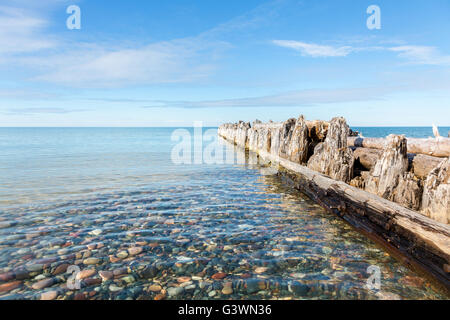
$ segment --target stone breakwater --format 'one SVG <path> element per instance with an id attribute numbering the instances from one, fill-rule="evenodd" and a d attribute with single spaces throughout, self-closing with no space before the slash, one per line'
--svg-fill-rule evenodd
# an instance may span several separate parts
<path id="1" fill-rule="evenodd" d="M 290 119 L 281 123 L 241 122 L 234 124 L 225 124 L 219 127 L 218 134 L 230 142 L 257 153 L 262 157 L 281 167 L 280 174 L 326 208 L 336 213 L 360 229 L 411 258 L 413 262 L 426 269 L 449 286 L 450 258 L 450 228 L 448 224 L 450 219 L 450 160 L 447 151 L 450 139 L 445 138 L 435 139 L 414 139 L 412 154 L 406 137 L 399 135 L 392 135 L 372 145 L 361 138 L 349 138 L 350 130 L 344 118 L 335 118 L 330 121 L 307 121 L 301 116 L 297 119 Z M 436 144 L 430 147 L 430 143 Z"/>

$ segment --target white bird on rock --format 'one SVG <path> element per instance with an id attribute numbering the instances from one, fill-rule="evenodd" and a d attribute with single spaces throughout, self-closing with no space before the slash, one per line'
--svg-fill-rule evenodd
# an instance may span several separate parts
<path id="1" fill-rule="evenodd" d="M 432 126 L 433 128 L 433 133 L 435 137 L 438 141 L 442 140 L 442 137 L 440 135 L 439 130 L 437 126 L 433 124 Z"/>

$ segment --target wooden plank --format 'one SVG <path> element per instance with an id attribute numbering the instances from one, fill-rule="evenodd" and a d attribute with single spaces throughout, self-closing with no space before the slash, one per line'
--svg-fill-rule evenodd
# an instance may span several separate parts
<path id="1" fill-rule="evenodd" d="M 443 158 L 424 155 L 422 154 L 408 154 L 408 157 L 412 171 L 416 177 L 425 180 L 431 171 L 437 167 L 443 160 Z M 375 165 L 378 160 L 382 155 L 383 151 L 379 149 L 363 148 L 356 148 L 352 147 L 355 160 L 358 160 L 363 168 L 367 170 L 371 170 Z"/>
<path id="2" fill-rule="evenodd" d="M 408 153 L 417 154 L 421 154 L 438 157 L 450 157 L 450 138 L 445 138 L 441 137 L 438 139 L 431 138 L 425 139 L 411 138 L 407 138 L 407 143 Z M 360 147 L 376 149 L 384 149 L 386 138 L 370 138 L 352 137 L 348 137 L 348 147 Z"/>

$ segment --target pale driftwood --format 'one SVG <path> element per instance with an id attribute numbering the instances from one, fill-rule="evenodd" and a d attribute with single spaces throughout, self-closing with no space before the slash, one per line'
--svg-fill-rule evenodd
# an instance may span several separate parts
<path id="1" fill-rule="evenodd" d="M 378 196 L 348 185 L 343 182 L 337 181 L 301 165 L 262 150 L 257 150 L 258 154 L 263 158 L 279 166 L 279 173 L 296 187 L 304 192 L 328 210 L 338 215 L 365 234 L 382 243 L 388 248 L 392 249 L 411 259 L 404 262 L 427 271 L 443 284 L 450 291 L 450 276 L 447 271 L 450 267 L 450 226 L 435 221 L 417 212 L 408 209 Z M 226 139 L 227 135 L 221 135 Z"/>
<path id="2" fill-rule="evenodd" d="M 408 157 L 409 157 L 414 175 L 421 179 L 425 180 L 433 169 L 434 169 L 445 159 L 436 157 L 419 154 L 409 154 Z"/>
<path id="3" fill-rule="evenodd" d="M 305 120 L 305 122 L 309 132 L 309 136 L 313 142 L 318 141 L 323 141 L 326 137 L 328 130 L 330 122 L 326 121 L 318 120 Z M 253 128 L 282 129 L 286 122 L 273 122 L 265 123 L 259 122 L 254 122 L 252 125 Z M 287 120 L 295 122 L 296 119 L 291 119 Z"/>
<path id="4" fill-rule="evenodd" d="M 417 154 L 421 154 L 433 156 L 438 157 L 450 157 L 450 138 L 439 137 L 439 139 L 433 138 L 425 139 L 411 138 L 407 138 L 407 149 L 408 153 Z M 384 147 L 386 140 L 385 138 L 370 138 L 352 137 L 348 137 L 348 147 L 360 147 L 376 149 L 384 149 Z"/>
<path id="5" fill-rule="evenodd" d="M 443 160 L 443 158 L 436 157 L 419 154 L 408 154 L 409 164 L 415 176 L 421 179 L 426 179 L 430 172 L 440 164 Z M 375 165 L 378 160 L 382 155 L 383 151 L 378 149 L 362 148 L 353 148 L 354 156 L 355 160 L 358 160 L 362 167 L 367 170 L 371 170 Z"/>
<path id="6" fill-rule="evenodd" d="M 344 118 L 340 117 L 337 117 L 332 119 L 329 125 L 328 133 L 324 142 L 318 144 L 314 149 L 314 153 L 307 162 L 307 166 L 311 169 L 327 175 L 334 179 L 346 182 L 350 182 L 353 176 L 353 172 L 354 162 L 353 153 L 347 146 L 347 140 L 349 132 L 349 128 Z"/>
<path id="7" fill-rule="evenodd" d="M 329 122 L 320 120 L 309 121 L 307 120 L 305 121 L 309 131 L 309 135 L 313 142 L 322 141 L 325 139 L 328 131 L 329 126 Z"/>
<path id="8" fill-rule="evenodd" d="M 308 155 L 309 143 L 308 138 L 309 134 L 309 130 L 306 124 L 303 116 L 300 116 L 297 120 L 292 130 L 292 133 L 287 150 L 287 154 L 289 159 L 294 162 L 299 163 L 306 163 L 308 159 Z"/>
<path id="9" fill-rule="evenodd" d="M 405 137 L 400 135 L 389 135 L 383 153 L 370 172 L 370 174 L 365 184 L 365 190 L 378 195 L 384 198 L 402 205 L 408 208 L 416 210 L 420 209 L 422 193 L 422 187 L 419 181 L 415 179 L 413 174 L 408 171 L 409 165 L 407 150 L 407 141 Z"/>
<path id="10" fill-rule="evenodd" d="M 447 158 L 438 165 L 429 175 L 424 183 L 423 204 L 423 213 L 435 220 L 444 223 L 450 223 L 450 158 Z"/>
<path id="11" fill-rule="evenodd" d="M 355 148 L 353 151 L 354 156 L 355 160 L 359 161 L 363 168 L 367 170 L 371 170 L 375 165 L 378 160 L 381 156 L 383 152 L 383 151 L 378 149 L 362 148 Z"/>

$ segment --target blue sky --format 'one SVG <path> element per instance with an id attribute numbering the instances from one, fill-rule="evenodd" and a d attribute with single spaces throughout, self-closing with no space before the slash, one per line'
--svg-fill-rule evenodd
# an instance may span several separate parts
<path id="1" fill-rule="evenodd" d="M 214 1 L 186 0 L 155 1 L 57 0 L 3 0 L 0 6 L 0 126 L 190 126 L 195 121 L 203 121 L 205 125 L 215 125 L 225 122 L 256 119 L 280 121 L 303 114 L 309 119 L 329 119 L 335 116 L 344 116 L 352 126 L 411 126 L 450 125 L 450 2 L 446 0 L 376 0 L 277 0 L 273 1 L 241 0 Z M 369 30 L 366 25 L 367 7 L 374 4 L 381 8 L 381 30 Z M 68 30 L 66 25 L 68 5 L 78 5 L 81 9 L 81 30 Z"/>

